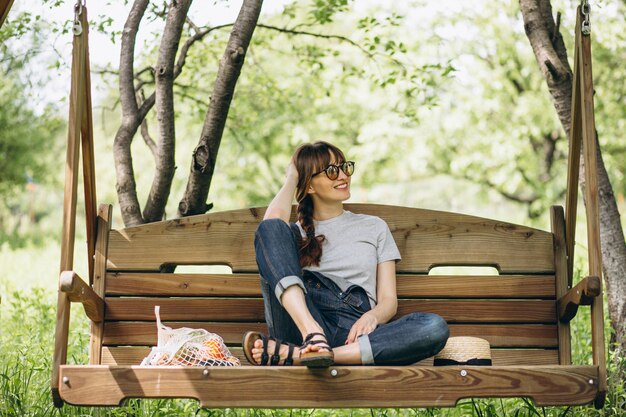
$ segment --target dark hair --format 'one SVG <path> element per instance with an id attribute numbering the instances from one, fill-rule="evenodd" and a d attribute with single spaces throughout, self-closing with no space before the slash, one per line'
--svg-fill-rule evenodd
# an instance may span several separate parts
<path id="1" fill-rule="evenodd" d="M 308 192 L 313 175 L 323 170 L 330 164 L 333 156 L 336 164 L 345 161 L 345 157 L 342 151 L 335 146 L 326 142 L 320 141 L 310 144 L 304 144 L 298 147 L 294 153 L 293 157 L 293 161 L 298 172 L 299 178 L 296 190 L 296 199 L 298 203 L 297 210 L 297 217 L 306 235 L 305 237 L 301 238 L 299 246 L 300 262 L 302 267 L 314 265 L 319 266 L 322 253 L 322 244 L 326 238 L 323 235 L 315 236 L 315 230 L 313 220 L 313 201 Z"/>

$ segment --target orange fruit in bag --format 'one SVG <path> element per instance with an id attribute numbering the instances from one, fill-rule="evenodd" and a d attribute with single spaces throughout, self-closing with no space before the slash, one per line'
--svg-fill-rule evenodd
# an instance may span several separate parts
<path id="1" fill-rule="evenodd" d="M 224 349 L 221 347 L 223 346 L 221 340 L 217 337 L 213 336 L 202 342 L 203 346 L 207 347 L 209 351 L 210 359 L 214 359 L 223 360 L 228 359 Z"/>

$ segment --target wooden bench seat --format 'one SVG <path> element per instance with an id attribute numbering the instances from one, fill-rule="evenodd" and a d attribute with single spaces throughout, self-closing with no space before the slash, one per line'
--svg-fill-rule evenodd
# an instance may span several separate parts
<path id="1" fill-rule="evenodd" d="M 336 366 L 323 370 L 310 370 L 304 367 L 282 368 L 250 367 L 241 350 L 241 338 L 246 329 L 267 332 L 253 248 L 254 231 L 264 215 L 263 207 L 190 217 L 119 230 L 110 230 L 110 206 L 102 206 L 99 213 L 93 290 L 102 301 L 102 320 L 93 323 L 89 365 L 61 365 L 59 376 L 59 398 L 71 404 L 115 405 L 130 397 L 186 397 L 198 399 L 203 407 L 399 407 L 454 406 L 459 399 L 470 397 L 530 397 L 539 405 L 586 404 L 598 396 L 598 366 L 571 366 L 569 325 L 558 320 L 557 301 L 567 290 L 562 210 L 554 208 L 552 232 L 459 214 L 384 205 L 354 204 L 345 207 L 352 212 L 374 214 L 386 220 L 404 259 L 397 266 L 398 316 L 414 311 L 435 312 L 448 321 L 452 336 L 477 336 L 491 342 L 493 367 L 432 367 L 432 358 L 411 366 Z M 221 335 L 233 353 L 242 360 L 242 368 L 138 367 L 157 340 L 154 307 L 159 305 L 162 322 L 171 327 L 200 327 Z M 427 275 L 436 266 L 492 266 L 499 275 Z M 179 265 L 228 265 L 233 273 L 171 273 Z"/>

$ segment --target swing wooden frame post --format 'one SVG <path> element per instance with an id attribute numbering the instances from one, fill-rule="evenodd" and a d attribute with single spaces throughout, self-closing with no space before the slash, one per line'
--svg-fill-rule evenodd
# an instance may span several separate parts
<path id="1" fill-rule="evenodd" d="M 584 191 L 587 228 L 589 275 L 584 278 L 579 285 L 570 292 L 570 296 L 559 303 L 559 309 L 563 309 L 565 304 L 573 298 L 580 299 L 580 305 L 591 305 L 591 320 L 593 359 L 593 364 L 598 366 L 598 395 L 595 401 L 598 408 L 603 405 L 607 388 L 602 285 L 602 263 L 600 239 L 599 205 L 598 186 L 597 141 L 595 125 L 590 31 L 584 34 L 583 27 L 583 7 L 589 7 L 583 1 L 583 6 L 578 6 L 575 36 L 574 68 L 572 84 L 572 110 L 569 143 L 568 172 L 566 202 L 566 231 L 568 288 L 572 288 L 579 171 L 581 156 L 581 147 L 585 170 L 584 174 L 586 186 Z"/>
<path id="2" fill-rule="evenodd" d="M 0 0 L 0 26 L 1 28 L 11 8 L 14 1 L 15 0 Z"/>
<path id="3" fill-rule="evenodd" d="M 60 278 L 57 305 L 57 323 L 55 331 L 55 346 L 52 373 L 52 392 L 55 405 L 63 404 L 58 392 L 59 386 L 59 366 L 66 364 L 71 301 L 85 301 L 85 294 L 89 291 L 93 276 L 96 226 L 96 195 L 90 73 L 88 41 L 88 23 L 86 7 L 79 2 L 75 7 L 75 27 L 79 26 L 82 30 L 74 33 L 73 44 L 72 69 L 65 176 L 64 204 L 61 249 Z M 81 147 L 83 154 L 83 172 L 89 281 L 89 287 L 73 270 L 79 161 Z M 92 309 L 87 306 L 88 316 L 97 319 L 96 313 L 100 307 L 97 303 Z"/>
<path id="4" fill-rule="evenodd" d="M 116 230 L 111 228 L 111 205 L 101 205 L 96 216 L 90 110 L 80 110 L 81 105 L 90 108 L 85 9 L 80 17 L 85 33 L 75 38 L 68 146 L 60 286 L 52 386 L 55 404 L 115 406 L 130 398 L 196 398 L 202 407 L 338 408 L 387 407 L 453 407 L 462 398 L 529 397 L 538 405 L 603 405 L 606 394 L 606 377 L 603 327 L 595 136 L 589 36 L 580 36 L 580 7 L 578 11 L 566 213 L 559 205 L 551 208 L 552 232 L 462 214 L 403 207 L 362 204 L 345 205 L 349 211 L 377 215 L 387 222 L 403 257 L 398 266 L 398 316 L 417 310 L 438 313 L 448 321 L 452 336 L 477 336 L 491 343 L 493 366 L 477 367 L 458 366 L 434 367 L 431 359 L 411 366 L 338 366 L 314 370 L 303 367 L 255 367 L 245 362 L 240 339 L 245 330 L 267 331 L 254 254 L 253 235 L 265 208 L 253 208 L 206 214 Z M 168 326 L 205 328 L 222 336 L 232 352 L 242 360 L 242 367 L 136 366 L 157 342 L 154 307 L 160 305 L 161 318 Z M 586 169 L 586 192 L 590 274 L 572 289 L 572 266 L 579 158 L 582 146 Z M 83 164 L 88 221 L 89 283 L 82 280 L 72 269 L 75 219 L 79 134 L 85 155 Z M 92 323 L 89 365 L 66 365 L 70 301 L 82 303 Z M 569 322 L 581 305 L 591 305 L 593 365 L 572 365 Z M 451 276 L 429 275 L 431 268 L 445 265 L 494 266 L 500 274 L 491 276 Z M 163 272 L 179 265 L 228 265 L 233 273 L 185 274 Z"/>

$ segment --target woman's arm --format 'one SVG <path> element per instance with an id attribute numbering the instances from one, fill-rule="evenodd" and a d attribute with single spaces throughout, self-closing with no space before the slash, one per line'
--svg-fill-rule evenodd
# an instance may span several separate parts
<path id="1" fill-rule="evenodd" d="M 279 218 L 287 222 L 289 222 L 293 200 L 298 181 L 298 173 L 292 160 L 287 169 L 287 172 L 284 184 L 269 205 L 264 216 L 264 220 L 275 218 Z"/>
<path id="2" fill-rule="evenodd" d="M 394 260 L 379 263 L 377 269 L 377 305 L 371 310 L 367 312 L 356 321 L 352 327 L 347 337 L 346 344 L 355 342 L 358 336 L 371 333 L 378 325 L 386 323 L 394 317 L 397 312 L 396 268 Z"/>

